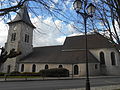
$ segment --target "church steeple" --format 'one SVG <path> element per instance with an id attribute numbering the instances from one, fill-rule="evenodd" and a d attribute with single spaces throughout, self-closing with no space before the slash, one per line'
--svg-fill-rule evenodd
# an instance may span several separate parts
<path id="1" fill-rule="evenodd" d="M 11 52 L 9 51 L 14 48 L 16 51 L 20 51 L 22 54 L 20 56 L 13 58 L 7 60 L 4 65 L 5 67 L 9 66 L 11 66 L 10 72 L 11 71 L 19 70 L 18 69 L 18 61 L 22 59 L 24 57 L 31 53 L 33 48 L 33 30 L 35 27 L 30 20 L 30 17 L 29 17 L 26 5 L 24 5 L 20 10 L 16 16 L 12 21 L 8 23 L 9 27 L 8 35 L 7 38 L 7 42 L 5 47 L 7 52 Z M 7 69 L 5 68 L 4 71 L 7 72 Z"/>
<path id="2" fill-rule="evenodd" d="M 24 5 L 17 14 L 15 18 L 10 22 L 7 24 L 18 22 L 23 22 L 34 28 L 36 27 L 32 24 L 32 23 L 28 14 L 27 6 L 25 5 Z"/>

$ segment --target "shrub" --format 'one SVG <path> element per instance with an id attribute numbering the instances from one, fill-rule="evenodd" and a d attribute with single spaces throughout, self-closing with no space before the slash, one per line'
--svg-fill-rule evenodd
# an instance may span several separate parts
<path id="1" fill-rule="evenodd" d="M 35 72 L 25 72 L 21 73 L 21 76 L 40 76 L 40 74 Z"/>
<path id="2" fill-rule="evenodd" d="M 40 76 L 40 74 L 39 73 L 31 72 L 23 72 L 21 73 L 17 71 L 14 71 L 10 73 L 9 76 Z"/>
<path id="3" fill-rule="evenodd" d="M 10 72 L 9 76 L 20 76 L 21 73 L 17 71 L 14 71 Z"/>
<path id="4" fill-rule="evenodd" d="M 69 70 L 68 70 L 64 68 L 55 68 L 51 69 L 48 69 L 40 70 L 40 72 L 39 72 L 41 76 L 46 77 L 68 77 L 69 75 Z"/>
<path id="5" fill-rule="evenodd" d="M 21 73 L 17 71 L 14 71 L 10 72 L 10 74 L 19 74 Z"/>
<path id="6" fill-rule="evenodd" d="M 7 73 L 4 73 L 0 72 L 0 76 L 3 76 Z"/>

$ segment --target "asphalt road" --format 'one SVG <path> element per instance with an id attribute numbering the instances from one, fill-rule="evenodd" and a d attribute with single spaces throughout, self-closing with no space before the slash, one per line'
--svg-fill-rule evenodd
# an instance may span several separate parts
<path id="1" fill-rule="evenodd" d="M 85 85 L 85 79 L 79 79 L 75 80 L 54 80 L 38 81 L 23 81 L 17 82 L 19 81 L 15 82 L 0 82 L 0 90 L 54 90 L 58 89 L 71 88 L 77 88 L 84 87 Z M 95 79 L 90 79 L 91 86 L 100 86 L 109 85 L 113 85 L 120 84 L 120 78 L 99 78 Z"/>

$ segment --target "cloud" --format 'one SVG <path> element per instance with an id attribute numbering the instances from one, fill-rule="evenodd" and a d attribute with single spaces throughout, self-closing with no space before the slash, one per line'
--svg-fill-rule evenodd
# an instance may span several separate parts
<path id="1" fill-rule="evenodd" d="M 53 21 L 52 18 L 53 17 L 49 17 L 43 20 L 42 19 L 40 15 L 39 18 L 40 16 L 39 20 L 37 17 L 33 18 L 32 19 L 33 23 L 36 27 L 36 29 L 34 31 L 33 44 L 35 47 L 42 46 L 58 45 L 64 44 L 63 43 L 62 40 L 61 42 L 59 38 L 63 35 L 59 30 L 61 29 L 62 25 L 62 21 L 58 20 Z"/>
<path id="2" fill-rule="evenodd" d="M 8 29 L 8 25 L 6 24 L 2 21 L 0 21 L 0 27 L 1 25 L 0 30 L 0 47 L 5 45 L 5 44 L 7 40 Z"/>
<path id="3" fill-rule="evenodd" d="M 59 0 L 53 0 L 53 2 L 58 3 Z"/>
<path id="4" fill-rule="evenodd" d="M 62 36 L 56 39 L 58 43 L 63 44 L 66 38 L 65 36 Z"/>
<path id="5" fill-rule="evenodd" d="M 66 36 L 73 35 L 74 33 L 74 28 L 69 24 L 64 24 L 62 21 L 58 20 L 53 21 L 52 18 L 53 17 L 48 17 L 43 19 L 43 16 L 39 16 L 37 17 L 31 18 L 32 23 L 35 25 L 36 29 L 34 30 L 33 37 L 33 45 L 34 47 L 45 46 L 57 45 L 61 45 L 63 44 L 66 37 Z M 4 46 L 4 45 L 7 40 L 8 28 L 9 28 L 7 24 L 5 24 L 2 20 L 0 23 L 1 28 L 0 29 L 0 46 Z M 64 33 L 66 34 L 64 36 L 63 32 Z M 75 31 L 75 35 L 77 34 Z M 63 33 L 61 33 L 62 31 Z"/>
<path id="6" fill-rule="evenodd" d="M 70 37 L 75 36 L 83 35 L 83 33 L 74 33 L 69 35 Z"/>

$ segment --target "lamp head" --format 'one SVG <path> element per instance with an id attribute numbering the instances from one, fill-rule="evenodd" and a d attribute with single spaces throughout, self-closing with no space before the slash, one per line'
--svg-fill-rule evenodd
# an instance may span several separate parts
<path id="1" fill-rule="evenodd" d="M 73 4 L 73 6 L 77 13 L 82 7 L 82 1 L 80 0 L 75 0 Z"/>
<path id="2" fill-rule="evenodd" d="M 91 14 L 95 13 L 95 9 L 96 7 L 91 3 L 90 3 L 87 8 L 88 14 L 93 15 Z"/>

